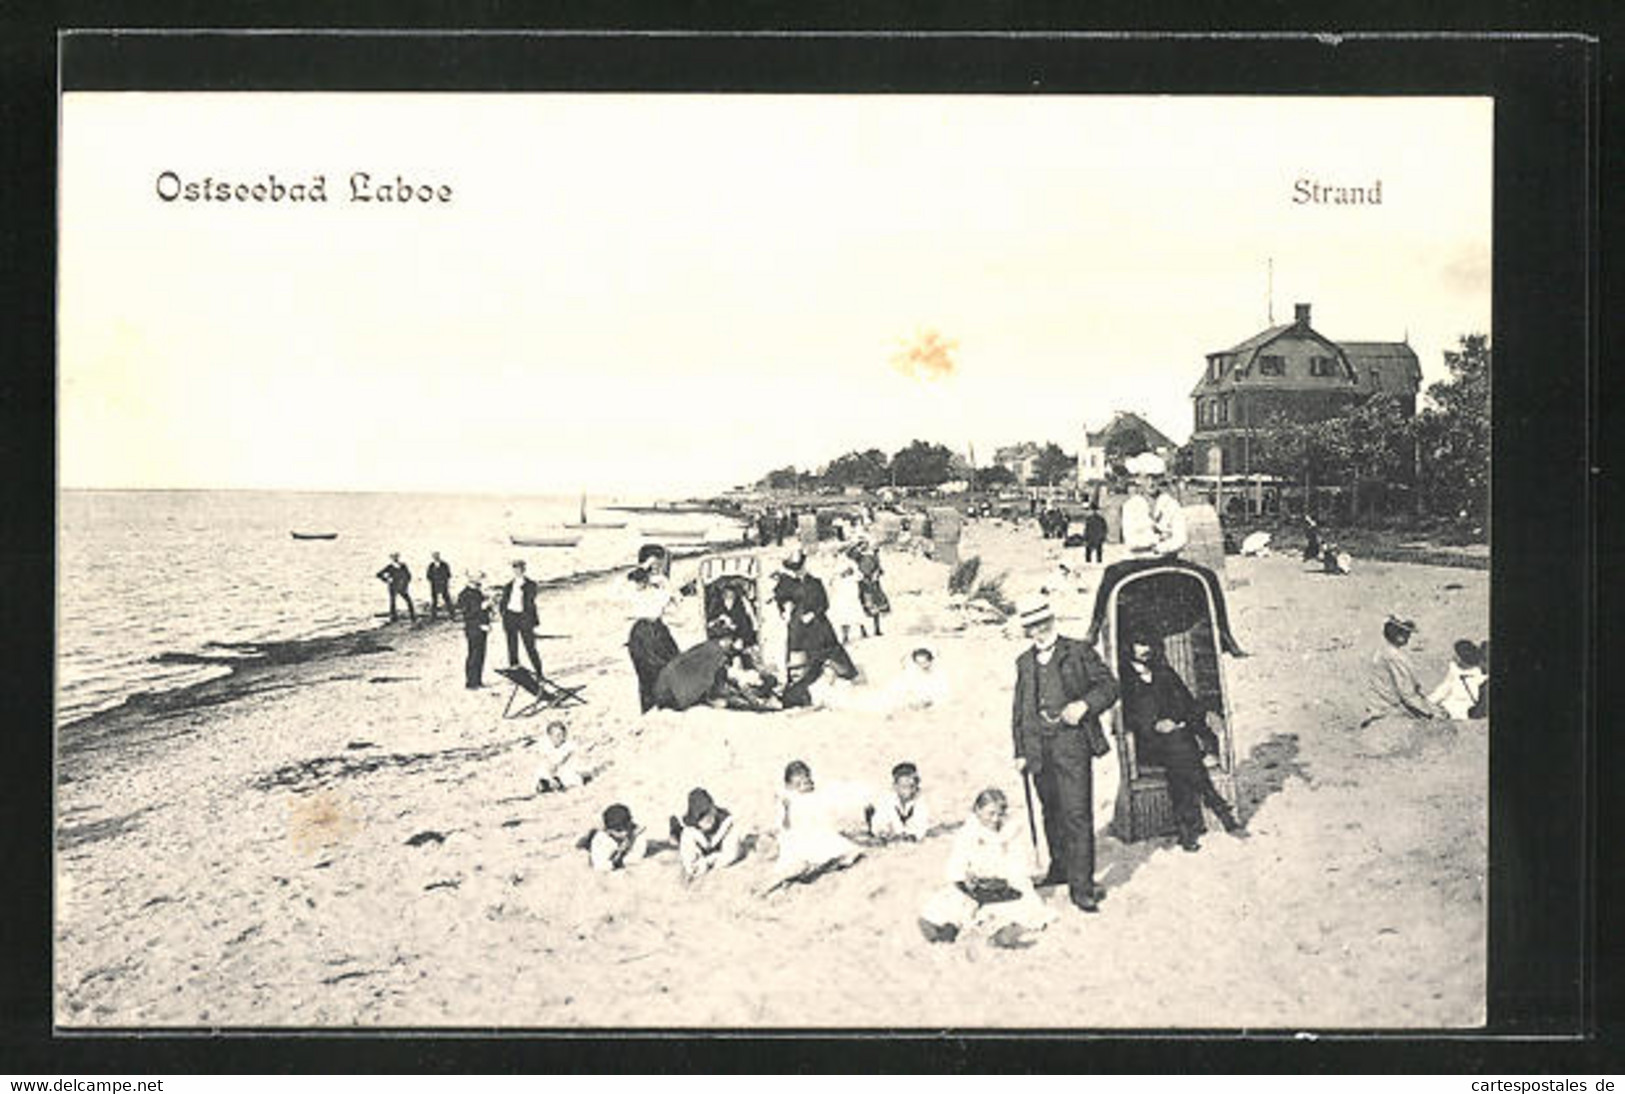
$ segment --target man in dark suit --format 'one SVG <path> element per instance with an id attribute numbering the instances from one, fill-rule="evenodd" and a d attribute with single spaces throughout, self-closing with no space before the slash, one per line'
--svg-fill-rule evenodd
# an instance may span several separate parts
<path id="1" fill-rule="evenodd" d="M 1053 614 L 1047 601 L 1039 597 L 1024 600 L 1018 609 L 1019 620 L 1032 647 L 1019 656 L 1013 707 L 1013 741 L 1016 769 L 1031 777 L 1041 802 L 1051 864 L 1042 885 L 1068 884 L 1072 903 L 1085 912 L 1095 912 L 1106 891 L 1094 881 L 1095 857 L 1091 762 L 1105 740 L 1098 717 L 1118 700 L 1118 684 L 1105 664 L 1087 643 L 1057 635 Z"/>
<path id="2" fill-rule="evenodd" d="M 497 603 L 500 607 L 507 645 L 509 668 L 518 668 L 518 645 L 521 638 L 538 679 L 543 675 L 534 632 L 539 620 L 536 603 L 539 585 L 525 574 L 524 560 L 514 560 L 512 564 L 513 574 L 511 581 L 498 587 Z"/>
<path id="3" fill-rule="evenodd" d="M 468 576 L 468 583 L 458 596 L 457 608 L 464 625 L 467 650 L 465 662 L 465 686 L 469 689 L 477 689 L 483 686 L 483 669 L 490 626 L 488 603 L 482 586 L 485 574 L 473 573 Z"/>
<path id="4" fill-rule="evenodd" d="M 386 583 L 390 597 L 389 609 L 391 622 L 397 619 L 396 598 L 400 597 L 405 603 L 411 621 L 415 623 L 415 608 L 409 592 L 411 577 L 408 567 L 401 561 L 398 553 L 391 553 L 390 562 L 376 574 L 377 578 Z"/>
<path id="5" fill-rule="evenodd" d="M 1098 563 L 1103 561 L 1103 546 L 1108 534 L 1108 524 L 1099 509 L 1098 502 L 1092 503 L 1084 521 L 1085 563 L 1092 562 Z"/>
<path id="6" fill-rule="evenodd" d="M 444 602 L 449 619 L 453 617 L 454 611 L 449 589 L 451 577 L 451 569 L 437 551 L 432 553 L 431 562 L 427 565 L 426 575 L 431 587 L 430 619 L 436 618 L 437 608 L 440 602 Z"/>

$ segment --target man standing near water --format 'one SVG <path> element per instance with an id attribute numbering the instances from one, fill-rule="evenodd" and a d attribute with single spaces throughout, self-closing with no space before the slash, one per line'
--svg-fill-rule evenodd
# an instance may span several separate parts
<path id="1" fill-rule="evenodd" d="M 517 558 L 512 563 L 513 576 L 510 582 L 498 587 L 498 597 L 507 646 L 509 668 L 518 668 L 518 645 L 521 639 L 538 679 L 542 676 L 542 668 L 534 633 L 539 621 L 536 605 L 539 584 L 526 576 L 526 563 Z"/>
<path id="2" fill-rule="evenodd" d="M 1095 913 L 1106 891 L 1094 882 L 1095 858 L 1092 764 L 1104 739 L 1098 717 L 1118 700 L 1118 684 L 1106 665 L 1087 643 L 1057 635 L 1052 608 L 1043 597 L 1023 598 L 1017 614 L 1030 647 L 1018 657 L 1013 709 L 1013 742 L 1016 770 L 1031 778 L 1041 802 L 1051 865 L 1040 885 L 1068 884 L 1072 903 L 1084 912 Z"/>
<path id="3" fill-rule="evenodd" d="M 451 569 L 448 563 L 441 559 L 440 552 L 432 552 L 431 562 L 427 566 L 426 574 L 431 587 L 431 596 L 430 617 L 432 621 L 436 617 L 437 605 L 443 600 L 449 619 L 453 617 L 453 603 L 449 593 L 449 587 L 451 576 Z"/>
<path id="4" fill-rule="evenodd" d="M 415 610 L 409 591 L 411 576 L 409 569 L 401 560 L 399 553 L 391 553 L 389 563 L 374 576 L 386 583 L 390 596 L 389 609 L 391 622 L 397 621 L 396 600 L 397 596 L 404 600 L 411 622 L 416 623 Z"/>
<path id="5" fill-rule="evenodd" d="M 465 688 L 476 689 L 483 687 L 483 669 L 490 626 L 489 607 L 483 588 L 484 572 L 468 574 L 467 584 L 458 596 L 456 606 L 464 625 L 467 650 L 465 662 Z"/>

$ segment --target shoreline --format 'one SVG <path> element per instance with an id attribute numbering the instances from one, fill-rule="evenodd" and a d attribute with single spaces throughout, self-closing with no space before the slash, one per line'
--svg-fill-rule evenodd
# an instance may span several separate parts
<path id="1" fill-rule="evenodd" d="M 203 709 L 227 704 L 279 686 L 278 674 L 293 674 L 302 668 L 329 666 L 352 657 L 392 652 L 397 645 L 410 646 L 429 640 L 430 635 L 449 630 L 461 636 L 461 625 L 449 617 L 443 627 L 436 621 L 432 626 L 420 615 L 420 623 L 403 626 L 375 616 L 372 625 L 317 636 L 259 642 L 205 642 L 205 649 L 243 651 L 236 655 L 195 654 L 169 651 L 149 656 L 148 663 L 214 665 L 224 668 L 225 673 L 173 687 L 132 692 L 114 705 L 56 725 L 56 766 L 59 772 L 66 766 L 65 761 L 147 721 L 179 717 Z M 635 565 L 635 559 L 620 565 L 576 572 L 560 577 L 537 580 L 543 594 L 584 587 L 625 573 Z M 670 552 L 675 562 L 743 549 L 747 541 L 709 544 L 701 548 Z"/>
<path id="2" fill-rule="evenodd" d="M 57 796 L 55 1021 L 67 1029 L 222 1027 L 817 1028 L 870 1026 L 879 1012 L 897 1027 L 1466 1028 L 1484 1020 L 1487 735 L 1469 723 L 1418 757 L 1371 761 L 1350 752 L 1364 667 L 1383 600 L 1414 612 L 1426 641 L 1415 657 L 1428 684 L 1454 638 L 1488 628 L 1488 580 L 1464 571 L 1373 562 L 1348 578 L 1323 578 L 1286 557 L 1228 560 L 1232 624 L 1253 656 L 1227 664 L 1245 842 L 1211 831 L 1195 856 L 1159 839 L 1126 845 L 1101 829 L 1097 876 L 1113 895 L 1099 917 L 1071 913 L 1053 892 L 1045 898 L 1065 915 L 1028 950 L 995 952 L 974 937 L 933 947 L 913 928 L 921 899 L 939 885 L 950 838 L 875 849 L 850 870 L 763 898 L 771 849 L 693 887 L 680 886 L 669 849 L 623 875 L 590 872 L 574 843 L 616 801 L 658 833 L 694 786 L 704 786 L 758 839 L 770 836 L 784 763 L 804 759 L 824 786 L 875 786 L 900 759 L 918 763 L 934 820 L 952 829 L 984 786 L 1004 789 L 1020 827 L 1022 790 L 1010 767 L 1009 691 L 1021 639 L 965 610 L 946 592 L 947 567 L 904 552 L 886 553 L 886 633 L 852 644 L 852 657 L 880 689 L 917 645 L 932 647 L 952 683 L 949 699 L 933 711 L 640 712 L 614 573 L 551 590 L 541 626 L 575 633 L 542 651 L 550 676 L 587 687 L 588 706 L 526 718 L 503 718 L 504 681 L 463 689 L 461 626 L 419 627 L 377 651 L 250 670 L 250 692 L 168 717 L 127 714 L 102 724 L 101 751 L 65 756 Z M 996 522 L 971 522 L 961 549 L 1019 590 L 1053 581 L 1062 548 Z M 581 791 L 534 794 L 537 743 L 552 717 L 564 720 L 594 781 Z M 1072 586 L 1054 593 L 1063 634 L 1085 617 L 1087 593 Z M 695 637 L 693 605 L 672 623 L 682 647 Z"/>

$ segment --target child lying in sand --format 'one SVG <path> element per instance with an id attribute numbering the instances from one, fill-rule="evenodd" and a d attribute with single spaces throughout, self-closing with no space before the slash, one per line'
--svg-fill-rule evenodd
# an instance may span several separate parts
<path id="1" fill-rule="evenodd" d="M 645 830 L 635 824 L 631 812 L 625 805 L 617 803 L 608 807 L 603 814 L 603 827 L 590 832 L 586 838 L 589 861 L 593 869 L 605 872 L 623 869 L 636 864 L 645 858 L 648 852 Z"/>
<path id="2" fill-rule="evenodd" d="M 779 845 L 774 887 L 793 881 L 809 881 L 829 871 L 848 867 L 860 859 L 864 852 L 839 833 L 836 813 L 838 804 L 828 792 L 819 793 L 808 765 L 798 759 L 786 766 L 784 787 L 779 797 L 780 812 Z"/>
<path id="3" fill-rule="evenodd" d="M 929 811 L 921 794 L 921 782 L 917 767 L 913 763 L 903 762 L 892 768 L 892 789 L 864 810 L 870 834 L 882 841 L 908 840 L 917 841 L 926 837 L 930 827 Z"/>
<path id="4" fill-rule="evenodd" d="M 547 742 L 542 748 L 536 773 L 535 788 L 537 793 L 563 791 L 580 787 L 590 779 L 590 775 L 581 771 L 576 762 L 576 751 L 574 743 L 569 740 L 567 728 L 563 722 L 553 721 L 546 726 Z"/>
<path id="5" fill-rule="evenodd" d="M 956 837 L 945 870 L 948 886 L 931 896 L 920 913 L 919 928 L 929 942 L 952 942 L 965 924 L 990 932 L 990 943 L 1007 948 L 1029 944 L 1026 933 L 1043 929 L 1056 918 L 1055 912 L 1041 902 L 1031 884 L 1029 858 L 1021 846 L 1017 829 L 1006 825 L 1009 810 L 1006 796 L 998 789 L 985 789 L 975 799 L 973 811 Z"/>
<path id="6" fill-rule="evenodd" d="M 741 834 L 733 816 L 726 810 L 716 805 L 707 791 L 696 787 L 689 795 L 686 813 L 682 819 L 671 818 L 674 837 L 677 843 L 683 876 L 686 881 L 692 881 L 714 869 L 732 866 L 744 857 Z"/>

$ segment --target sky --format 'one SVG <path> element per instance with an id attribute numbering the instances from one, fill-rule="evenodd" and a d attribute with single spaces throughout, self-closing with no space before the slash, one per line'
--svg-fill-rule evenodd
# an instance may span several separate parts
<path id="1" fill-rule="evenodd" d="M 1446 377 L 1441 355 L 1465 332 L 1490 332 L 1492 105 L 1490 99 L 480 94 L 72 93 L 64 96 L 60 194 L 59 483 L 66 488 L 237 488 L 690 495 L 743 484 L 787 463 L 810 468 L 850 450 L 937 440 L 987 465 L 998 445 L 1053 440 L 1070 452 L 1116 410 L 1135 410 L 1179 442 L 1191 431 L 1190 393 L 1210 352 L 1231 346 L 1310 302 L 1315 328 L 1332 339 L 1411 342 L 1428 382 Z M 327 204 L 162 201 L 164 171 L 186 181 L 326 181 Z M 451 189 L 451 201 L 403 205 L 348 201 L 352 172 Z M 1382 205 L 1294 204 L 1296 180 L 1382 188 Z"/>

